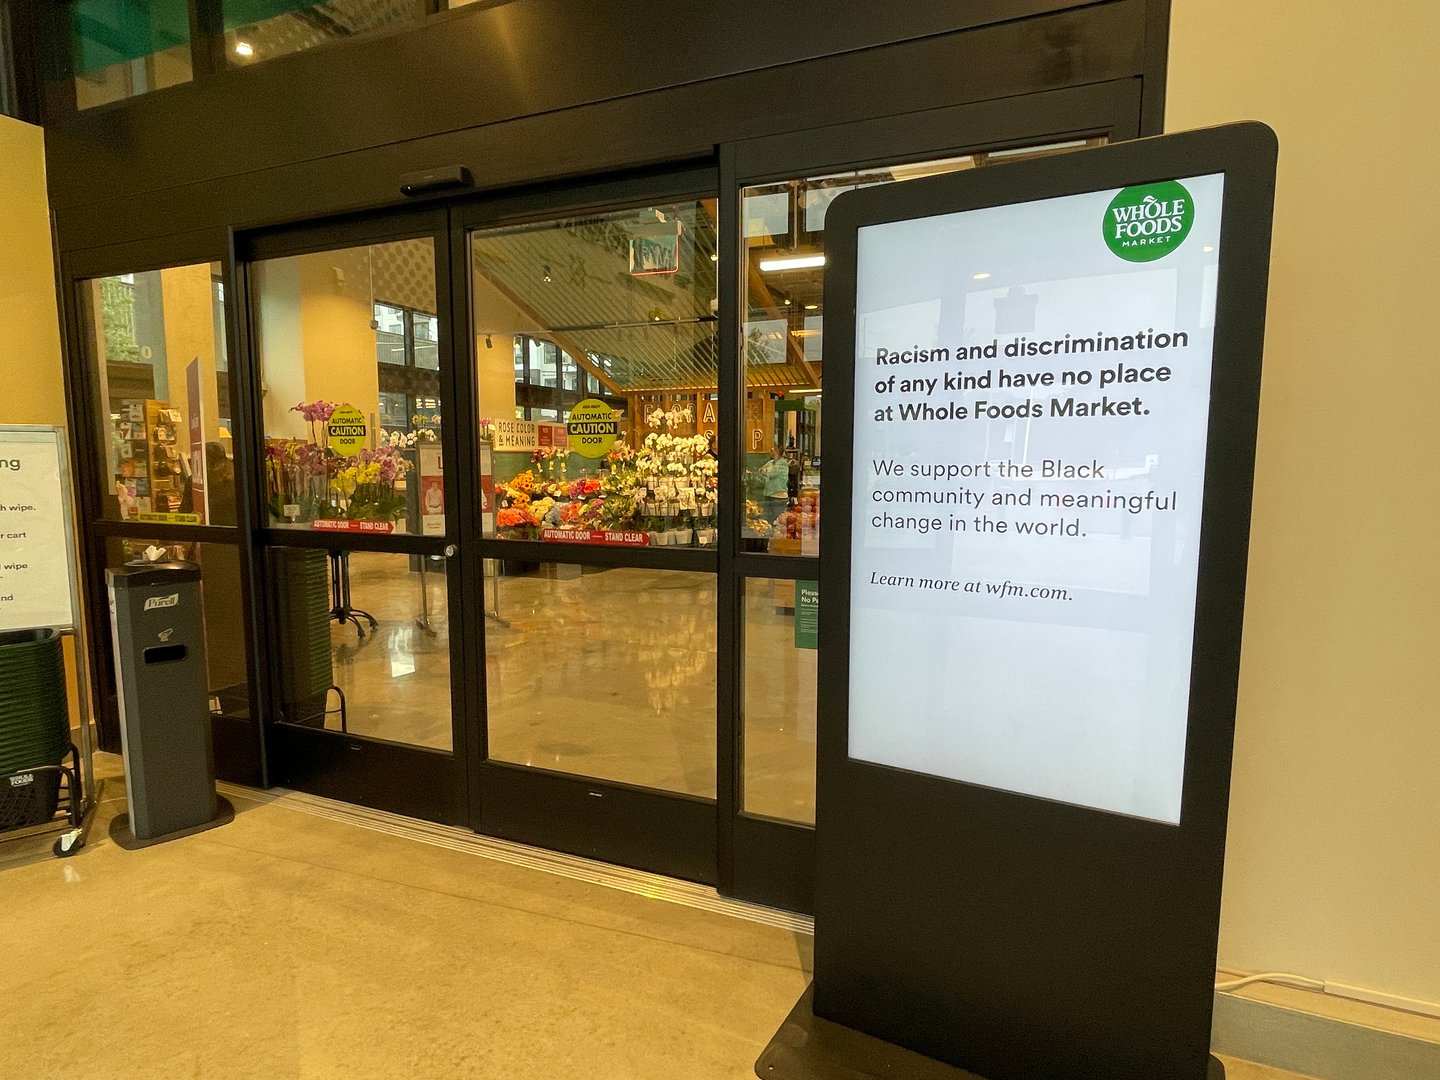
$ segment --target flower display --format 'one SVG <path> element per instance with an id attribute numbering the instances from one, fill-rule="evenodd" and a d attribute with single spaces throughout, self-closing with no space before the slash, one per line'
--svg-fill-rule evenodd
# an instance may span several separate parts
<path id="1" fill-rule="evenodd" d="M 405 513 L 405 496 L 395 488 L 412 467 L 403 452 L 414 447 L 417 435 L 403 432 L 381 432 L 379 445 L 375 449 L 365 448 L 347 459 L 330 446 L 326 424 L 343 404 L 321 400 L 291 407 L 309 426 L 309 439 L 270 439 L 264 448 L 268 508 L 274 520 L 294 523 L 336 518 L 357 521 L 395 521 Z"/>
<path id="2" fill-rule="evenodd" d="M 399 430 L 393 430 L 388 433 L 382 429 L 380 433 L 380 439 L 382 443 L 398 449 L 412 449 L 422 442 L 431 443 L 435 442 L 437 437 L 435 431 L 431 429 L 423 429 L 407 432 Z"/>
<path id="3" fill-rule="evenodd" d="M 685 404 L 669 408 L 653 408 L 642 417 L 650 429 L 637 449 L 620 440 L 607 453 L 598 476 L 587 473 L 570 480 L 567 470 L 573 459 L 567 447 L 541 447 L 529 452 L 528 467 L 494 486 L 498 509 L 496 525 L 503 536 L 531 536 L 537 527 L 566 531 L 597 530 L 648 533 L 651 544 L 715 544 L 715 504 L 719 467 L 713 451 L 713 435 L 680 433 L 693 422 L 693 409 Z"/>

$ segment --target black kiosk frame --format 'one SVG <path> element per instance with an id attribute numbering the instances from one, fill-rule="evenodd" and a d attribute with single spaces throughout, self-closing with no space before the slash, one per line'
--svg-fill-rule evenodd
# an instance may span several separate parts
<path id="1" fill-rule="evenodd" d="M 1197 1080 L 1215 1066 L 1209 1046 L 1246 573 L 1276 154 L 1274 132 L 1254 123 L 1124 143 L 1074 154 L 842 195 L 830 209 L 826 291 L 827 489 L 822 521 L 829 554 L 821 570 L 816 927 L 813 1015 L 994 1080 Z M 856 348 L 857 235 L 861 227 L 1223 172 L 1224 177 L 1208 425 L 1180 820 L 1175 826 L 858 761 L 849 755 L 851 526 Z M 789 1051 L 768 1050 L 756 1070 L 770 1077 L 896 1075 L 894 1063 L 867 1065 L 858 1059 L 825 1063 L 822 1037 L 805 1050 L 793 1029 L 808 1000 L 792 1015 Z"/>

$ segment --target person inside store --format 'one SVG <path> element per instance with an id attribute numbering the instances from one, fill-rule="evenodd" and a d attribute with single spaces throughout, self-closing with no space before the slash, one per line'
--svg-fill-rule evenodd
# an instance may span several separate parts
<path id="1" fill-rule="evenodd" d="M 206 459 L 205 487 L 209 514 L 207 524 L 229 526 L 236 524 L 234 467 L 222 443 L 209 440 L 205 445 Z M 196 514 L 194 492 L 193 477 L 187 476 L 185 480 L 180 503 L 180 512 Z"/>
<path id="2" fill-rule="evenodd" d="M 792 507 L 798 502 L 803 478 L 803 469 L 799 457 L 798 451 L 792 446 L 785 451 L 788 464 L 787 493 L 789 503 Z"/>
<path id="3" fill-rule="evenodd" d="M 778 441 L 772 448 L 771 457 L 760 469 L 763 487 L 764 513 L 767 520 L 773 524 L 785 510 L 790 503 L 791 473 L 790 463 L 786 458 L 782 447 Z"/>

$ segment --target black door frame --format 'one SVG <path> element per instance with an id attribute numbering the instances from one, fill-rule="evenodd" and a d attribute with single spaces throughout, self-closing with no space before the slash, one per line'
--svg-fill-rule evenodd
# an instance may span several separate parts
<path id="1" fill-rule="evenodd" d="M 1103 136 L 1115 141 L 1140 135 L 1141 89 L 1138 79 L 1117 81 L 843 124 L 728 144 L 721 148 L 721 221 L 738 222 L 740 192 L 747 186 L 860 169 Z M 721 605 L 721 645 L 720 800 L 722 812 L 719 840 L 721 891 L 730 896 L 798 911 L 814 911 L 815 832 L 813 826 L 745 813 L 743 803 L 744 591 L 747 580 L 760 579 L 819 581 L 820 556 L 779 556 L 741 551 L 737 500 L 721 501 Z M 745 377 L 739 347 L 742 252 L 739 228 L 729 228 L 720 239 L 720 265 L 730 267 L 721 284 L 721 415 L 727 427 L 720 443 L 736 452 L 722 455 L 723 483 L 730 492 L 742 491 Z"/>
<path id="2" fill-rule="evenodd" d="M 482 832 L 715 884 L 723 894 L 805 912 L 812 908 L 814 832 L 807 826 L 748 815 L 741 811 L 743 660 L 741 591 L 750 578 L 817 580 L 818 558 L 743 553 L 739 542 L 744 379 L 739 357 L 740 237 L 737 205 L 742 186 L 826 172 L 1097 135 L 1128 139 L 1141 133 L 1141 79 L 1126 78 L 1010 98 L 958 105 L 721 144 L 714 157 L 321 221 L 241 232 L 219 228 L 61 254 L 59 272 L 67 346 L 67 386 L 81 482 L 77 487 L 87 545 L 87 600 L 92 614 L 106 611 L 102 568 L 106 536 L 236 543 L 241 551 L 252 717 L 274 717 L 275 688 L 255 673 L 271 671 L 269 589 L 263 552 L 272 545 L 440 554 L 452 543 L 460 550 L 449 562 L 451 618 L 463 645 L 452 648 L 452 755 L 356 738 L 352 741 L 262 721 L 241 734 L 234 763 L 221 774 L 257 784 L 293 783 L 372 806 L 381 783 L 414 793 L 384 805 L 414 816 L 473 827 Z M 675 197 L 718 194 L 720 229 L 719 386 L 723 422 L 717 549 L 628 552 L 579 545 L 479 539 L 469 524 L 479 520 L 477 402 L 467 234 L 471 228 Z M 443 443 L 448 521 L 445 537 L 337 537 L 269 528 L 264 516 L 260 374 L 254 357 L 248 264 L 255 259 L 422 235 L 434 237 L 445 410 L 454 419 Z M 631 565 L 714 573 L 717 592 L 717 799 L 693 799 L 486 760 L 484 730 L 483 558 L 495 557 L 497 543 L 510 558 L 610 566 Z M 222 263 L 236 424 L 239 529 L 105 521 L 99 510 L 98 453 L 104 433 L 88 351 L 81 283 L 88 278 L 201 262 Z M 108 631 L 92 616 L 91 659 L 97 672 L 108 671 Z M 305 773 L 268 767 L 299 758 L 312 762 Z"/>
<path id="3" fill-rule="evenodd" d="M 467 602 L 465 633 L 476 645 L 477 678 L 472 684 L 481 711 L 470 755 L 471 825 L 483 833 L 709 884 L 717 884 L 717 805 L 716 800 L 491 760 L 485 742 L 484 600 L 479 586 Z M 466 378 L 474 378 L 476 328 L 471 322 L 469 234 L 476 230 L 689 198 L 716 198 L 720 179 L 713 162 L 692 162 L 616 176 L 472 198 L 453 204 L 451 252 L 452 308 L 465 312 L 468 339 L 462 364 Z M 498 539 L 481 536 L 478 504 L 465 509 L 466 532 L 460 545 L 468 579 L 481 584 L 484 559 L 508 559 L 602 567 L 629 567 L 717 574 L 715 549 L 623 549 L 573 543 Z M 466 421 L 466 461 L 478 462 L 478 411 Z M 479 492 L 478 467 L 462 486 L 473 501 Z M 484 409 L 475 392 L 464 399 L 468 409 Z M 717 602 L 723 586 L 716 578 Z"/>
<path id="4" fill-rule="evenodd" d="M 229 391 L 237 430 L 247 425 L 251 399 L 241 391 L 242 374 L 238 364 L 238 326 L 230 232 L 222 228 L 60 253 L 56 264 L 65 392 L 76 481 L 75 498 L 84 571 L 82 593 L 87 622 L 86 648 L 95 688 L 97 746 L 116 753 L 121 747 L 106 581 L 107 542 L 114 540 L 150 540 L 167 544 L 194 543 L 234 547 L 238 555 L 243 644 L 247 668 L 247 718 L 211 714 L 218 775 L 239 782 L 268 787 L 261 705 L 263 696 L 253 674 L 261 670 L 255 601 L 253 524 L 258 510 L 249 484 L 236 484 L 236 523 L 234 527 L 126 521 L 107 515 L 102 491 L 108 487 L 101 464 L 109 437 L 108 422 L 100 406 L 101 358 L 93 354 L 94 318 L 84 293 L 87 283 L 100 278 L 201 264 L 219 264 L 225 289 L 224 328 L 227 340 Z M 250 445 L 242 436 L 233 440 L 236 475 L 243 478 L 250 467 Z"/>
<path id="5" fill-rule="evenodd" d="M 455 439 L 447 435 L 440 440 L 447 501 L 445 536 L 335 534 L 271 526 L 260 503 L 264 485 L 263 373 L 258 351 L 251 266 L 260 261 L 410 239 L 431 239 L 435 264 L 442 414 L 466 392 L 457 382 L 456 327 L 450 291 L 443 287 L 448 269 L 448 219 L 444 207 L 428 206 L 246 233 L 235 237 L 234 266 L 239 361 L 250 406 L 245 437 L 252 449 L 247 486 L 256 505 L 251 577 L 261 602 L 255 606 L 262 644 L 260 651 L 266 755 L 270 782 L 349 802 L 451 825 L 464 824 L 468 815 L 465 775 L 472 701 L 463 634 L 450 634 L 451 751 L 443 751 L 364 736 L 282 723 L 279 668 L 274 652 L 278 615 L 274 572 L 267 552 L 280 547 L 375 552 L 445 559 L 450 626 L 464 606 L 466 585 L 463 564 L 453 557 L 464 473 Z"/>

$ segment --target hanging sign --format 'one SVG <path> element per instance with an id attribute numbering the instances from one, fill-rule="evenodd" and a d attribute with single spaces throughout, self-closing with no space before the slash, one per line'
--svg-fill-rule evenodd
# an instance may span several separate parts
<path id="1" fill-rule="evenodd" d="M 352 457 L 358 454 L 365 444 L 367 433 L 367 422 L 363 413 L 356 407 L 347 404 L 337 407 L 326 425 L 329 447 L 343 457 Z"/>
<path id="2" fill-rule="evenodd" d="M 678 219 L 672 222 L 661 221 L 652 224 L 639 226 L 631 235 L 629 249 L 629 268 L 632 276 L 652 276 L 678 274 L 680 267 L 680 239 L 681 223 Z"/>
<path id="3" fill-rule="evenodd" d="M 55 428 L 0 427 L 0 631 L 49 627 L 72 628 L 77 624 L 67 517 L 70 505 L 68 475 L 63 449 L 63 432 Z"/>
<path id="4" fill-rule="evenodd" d="M 593 459 L 599 459 L 608 454 L 618 440 L 618 423 L 613 407 L 598 399 L 590 398 L 580 402 L 572 409 L 568 419 L 568 441 L 571 452 Z"/>

